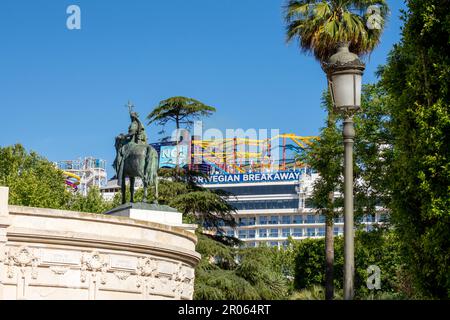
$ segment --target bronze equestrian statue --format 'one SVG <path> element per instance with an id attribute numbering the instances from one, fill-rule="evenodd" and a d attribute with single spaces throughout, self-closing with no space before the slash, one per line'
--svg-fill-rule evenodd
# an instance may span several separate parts
<path id="1" fill-rule="evenodd" d="M 116 172 L 119 186 L 121 186 L 122 196 L 122 204 L 126 204 L 126 179 L 128 176 L 130 183 L 130 193 L 131 195 L 130 202 L 134 204 L 135 182 L 136 178 L 141 178 L 144 190 L 144 197 L 143 201 L 147 202 L 148 187 L 154 187 L 156 199 L 158 198 L 158 179 L 157 175 L 158 165 L 158 154 L 156 150 L 148 144 L 147 137 L 144 126 L 141 122 L 137 113 L 132 111 L 133 106 L 129 103 L 128 105 L 130 114 L 131 122 L 129 127 L 128 134 L 120 134 L 115 140 L 116 156 L 113 166 Z M 154 202 L 157 204 L 157 200 Z"/>

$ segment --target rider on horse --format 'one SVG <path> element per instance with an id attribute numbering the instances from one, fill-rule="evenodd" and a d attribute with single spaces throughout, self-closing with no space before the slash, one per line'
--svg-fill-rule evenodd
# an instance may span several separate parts
<path id="1" fill-rule="evenodd" d="M 125 150 L 125 146 L 129 143 L 133 143 L 141 145 L 148 145 L 147 139 L 147 135 L 144 127 L 139 118 L 138 114 L 135 112 L 130 112 L 131 123 L 129 127 L 127 136 L 122 134 L 116 137 L 116 158 L 113 165 L 117 173 L 121 166 L 122 160 L 126 157 Z"/>
<path id="2" fill-rule="evenodd" d="M 134 183 L 136 177 L 141 178 L 144 184 L 144 201 L 146 200 L 147 192 L 147 186 L 154 185 L 157 193 L 157 181 L 158 155 L 155 149 L 148 144 L 147 136 L 145 128 L 141 122 L 137 113 L 132 111 L 132 107 L 129 103 L 131 123 L 128 130 L 128 134 L 120 134 L 116 139 L 115 145 L 116 151 L 116 158 L 113 165 L 116 171 L 118 183 L 122 188 L 123 204 L 125 201 L 125 177 L 130 177 L 131 199 L 133 203 Z"/>
<path id="3" fill-rule="evenodd" d="M 146 132 L 144 127 L 139 118 L 138 114 L 136 112 L 132 112 L 130 113 L 131 123 L 129 127 L 128 133 L 129 134 L 125 137 L 130 139 L 130 143 L 132 141 L 137 144 L 143 144 L 148 145 Z"/>

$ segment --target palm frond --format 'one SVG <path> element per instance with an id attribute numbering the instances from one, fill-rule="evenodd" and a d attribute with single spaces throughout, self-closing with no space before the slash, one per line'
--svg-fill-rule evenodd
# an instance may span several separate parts
<path id="1" fill-rule="evenodd" d="M 385 0 L 307 0 L 301 1 L 289 0 L 286 9 L 286 20 L 287 24 L 286 29 L 287 41 L 290 42 L 297 40 L 301 50 L 305 52 L 310 52 L 321 62 L 326 61 L 335 51 L 338 43 L 344 41 L 349 42 L 351 51 L 359 55 L 369 54 L 378 44 L 384 27 L 388 12 L 388 7 Z M 366 23 L 368 18 L 367 9 L 375 4 L 379 9 L 381 28 L 380 30 L 372 30 L 367 27 Z"/>

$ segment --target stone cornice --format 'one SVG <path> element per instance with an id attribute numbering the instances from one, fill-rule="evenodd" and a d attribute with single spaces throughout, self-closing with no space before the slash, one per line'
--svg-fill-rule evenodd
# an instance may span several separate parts
<path id="1" fill-rule="evenodd" d="M 114 224 L 119 225 L 141 227 L 173 234 L 176 235 L 181 236 L 190 240 L 195 244 L 197 243 L 197 237 L 192 233 L 181 228 L 152 222 L 140 221 L 132 219 L 126 217 L 112 216 L 100 214 L 85 213 L 79 212 L 61 210 L 36 208 L 30 207 L 15 206 L 9 205 L 9 215 L 24 215 L 63 219 L 67 219 L 88 221 L 100 223 Z"/>
<path id="2" fill-rule="evenodd" d="M 58 246 L 67 246 L 85 248 L 100 248 L 104 250 L 123 250 L 125 245 L 129 252 L 155 255 L 160 257 L 180 260 L 194 266 L 198 263 L 201 257 L 197 252 L 187 250 L 181 247 L 165 245 L 160 243 L 148 241 L 139 241 L 131 239 L 127 239 L 108 237 L 108 239 L 104 239 L 100 236 L 96 236 L 91 234 L 87 234 L 76 232 L 72 232 L 69 237 L 67 232 L 46 231 L 22 228 L 12 227 L 7 232 L 8 241 L 19 243 L 33 243 L 46 244 Z"/>

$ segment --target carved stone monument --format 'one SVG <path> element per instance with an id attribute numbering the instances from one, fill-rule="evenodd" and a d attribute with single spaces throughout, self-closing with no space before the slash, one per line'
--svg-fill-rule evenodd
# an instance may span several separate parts
<path id="1" fill-rule="evenodd" d="M 31 299 L 35 300 L 72 299 L 83 300 L 114 299 L 167 299 L 188 300 L 193 298 L 194 278 L 194 269 L 200 258 L 199 254 L 195 252 L 196 236 L 181 226 L 141 221 L 125 217 L 13 206 L 8 206 L 8 189 L 0 187 L 0 300 Z"/>

